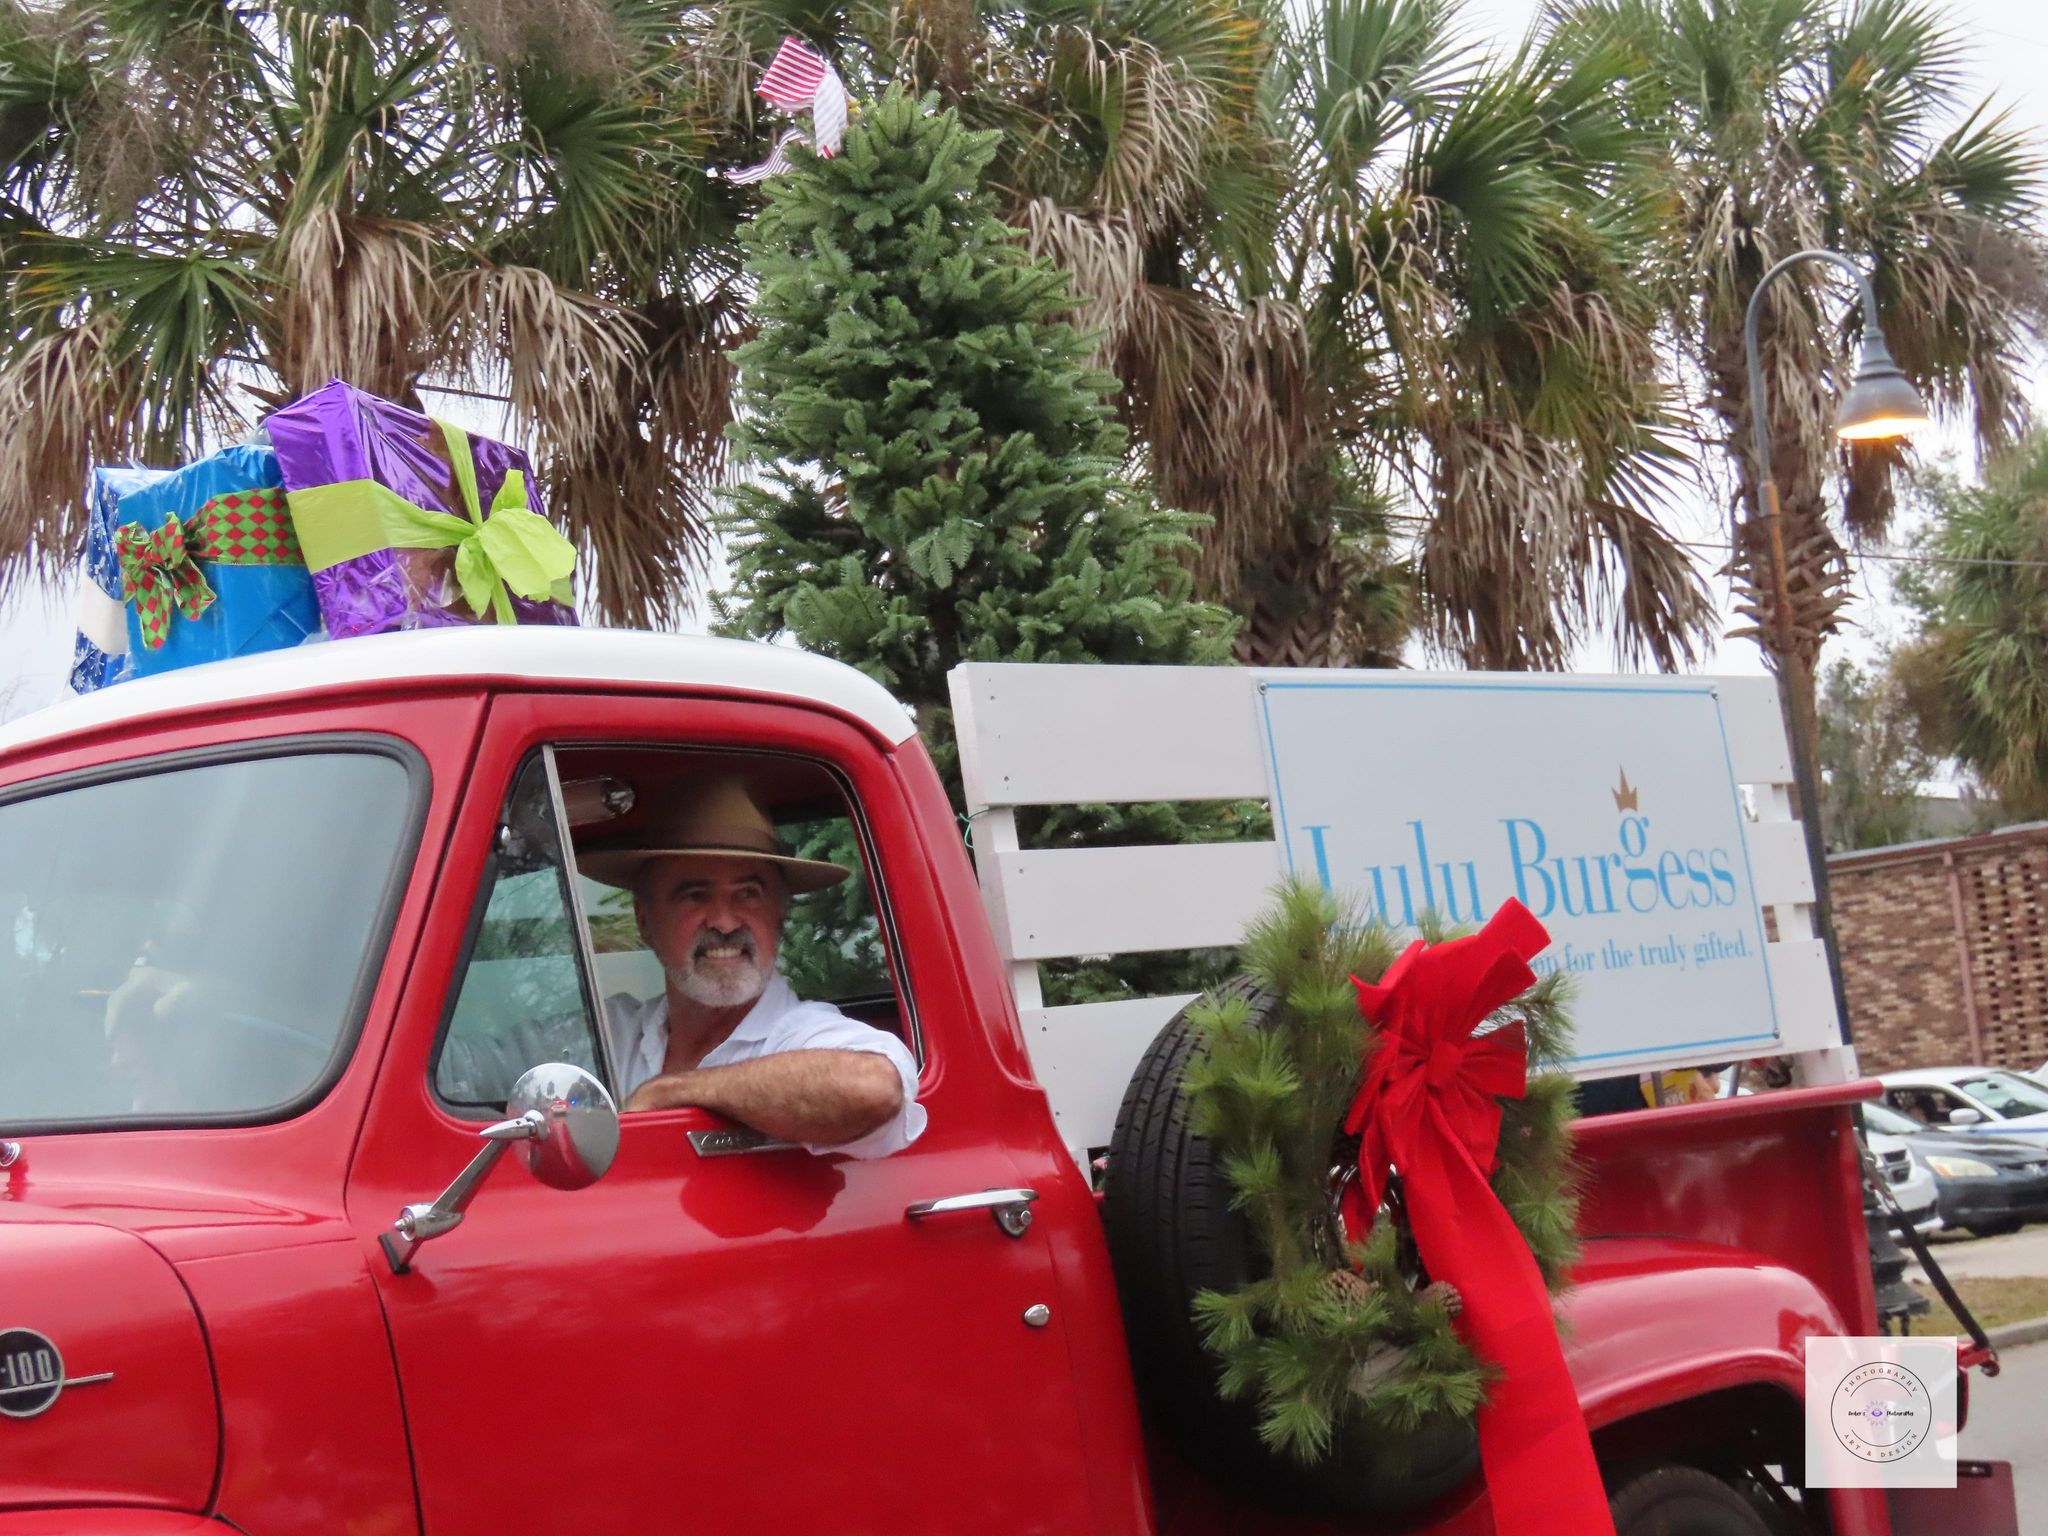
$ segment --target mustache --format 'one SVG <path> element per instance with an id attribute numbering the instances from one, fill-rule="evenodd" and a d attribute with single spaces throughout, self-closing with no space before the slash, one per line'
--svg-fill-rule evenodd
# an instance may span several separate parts
<path id="1" fill-rule="evenodd" d="M 743 927 L 725 934 L 713 928 L 706 928 L 700 932 L 693 946 L 692 960 L 702 959 L 712 947 L 737 947 L 748 960 L 756 959 L 756 946 L 753 934 Z"/>

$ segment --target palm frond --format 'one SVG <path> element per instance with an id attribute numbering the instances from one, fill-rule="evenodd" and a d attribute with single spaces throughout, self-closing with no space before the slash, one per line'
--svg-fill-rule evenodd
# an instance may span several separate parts
<path id="1" fill-rule="evenodd" d="M 1202 169 L 1205 146 L 1215 123 L 1215 107 L 1207 91 L 1180 64 L 1139 39 L 1113 48 L 1088 31 L 1061 27 L 1045 39 L 1051 60 L 1046 82 L 1068 111 L 1084 117 L 1102 134 L 1102 149 L 1087 204 L 1126 218 L 1148 232 L 1188 200 Z"/>
<path id="2" fill-rule="evenodd" d="M 721 288 L 699 302 L 664 301 L 641 316 L 642 348 L 638 359 L 592 380 L 590 388 L 610 394 L 602 412 L 612 426 L 587 438 L 562 438 L 543 463 L 550 509 L 592 555 L 597 588 L 589 595 L 600 616 L 613 623 L 665 626 L 689 614 L 693 580 L 703 574 L 714 520 L 713 495 L 724 477 L 727 427 L 733 416 L 733 374 L 728 352 L 748 331 L 744 306 L 735 290 Z"/>
<path id="3" fill-rule="evenodd" d="M 1098 337 L 1098 356 L 1104 355 L 1122 338 L 1143 291 L 1143 243 L 1130 218 L 1118 214 L 1083 212 L 1060 207 L 1046 196 L 1027 201 L 1017 219 L 1028 253 L 1047 259 L 1070 276 L 1077 304 L 1067 317 L 1078 331 Z"/>
<path id="4" fill-rule="evenodd" d="M 1858 213 L 1855 229 L 1878 259 L 1875 277 L 1895 357 L 1944 406 L 1971 411 L 1981 448 L 1990 453 L 2015 441 L 2027 425 L 2026 383 L 2031 350 L 2048 332 L 2048 249 L 2032 226 L 2045 168 L 2039 151 L 2001 119 L 1985 114 L 1967 121 L 1946 137 L 1917 173 L 1879 188 Z"/>
<path id="5" fill-rule="evenodd" d="M 82 544 L 84 514 L 81 490 L 91 462 L 117 459 L 125 445 L 125 430 L 138 408 L 137 374 L 115 364 L 108 345 L 113 325 L 111 317 L 88 321 L 35 338 L 16 354 L 0 378 L 0 546 L 15 556 L 0 567 L 0 592 L 26 574 L 53 575 Z"/>
<path id="6" fill-rule="evenodd" d="M 274 318 L 273 364 L 289 389 L 304 393 L 338 377 L 376 394 L 406 399 L 438 342 L 435 324 L 442 311 L 433 268 L 435 245 L 431 231 L 420 225 L 345 215 L 331 208 L 317 208 L 304 215 L 281 239 L 275 255 L 283 288 Z"/>
<path id="7" fill-rule="evenodd" d="M 1426 614 L 1435 644 L 1473 665 L 1494 669 L 1559 669 L 1569 657 L 1578 635 L 1571 612 L 1558 610 L 1556 582 L 1580 583 L 1570 557 L 1582 531 L 1574 507 L 1575 466 L 1563 446 L 1531 435 L 1511 422 L 1444 422 L 1429 430 L 1431 516 L 1420 542 L 1418 573 L 1430 603 Z"/>
<path id="8" fill-rule="evenodd" d="M 1301 315 L 1283 300 L 1262 298 L 1241 311 L 1183 289 L 1147 284 L 1140 288 L 1115 356 L 1116 371 L 1125 384 L 1125 410 L 1143 439 L 1162 500 L 1212 517 L 1197 563 L 1197 578 L 1226 601 L 1272 531 L 1271 503 L 1287 497 L 1296 466 L 1308 455 L 1317 427 L 1309 402 L 1308 346 Z"/>
<path id="9" fill-rule="evenodd" d="M 572 77 L 618 82 L 631 66 L 635 49 L 616 7 L 607 0 L 446 0 L 446 9 L 462 40 L 487 64 L 509 69 L 532 64 Z"/>
<path id="10" fill-rule="evenodd" d="M 431 328 L 443 347 L 434 361 L 453 376 L 504 384 L 513 413 L 552 440 L 573 442 L 598 438 L 622 430 L 618 395 L 596 384 L 636 373 L 643 361 L 644 340 L 634 317 L 617 307 L 560 287 L 544 273 L 529 267 L 467 266 L 456 271 L 434 289 L 442 311 Z"/>

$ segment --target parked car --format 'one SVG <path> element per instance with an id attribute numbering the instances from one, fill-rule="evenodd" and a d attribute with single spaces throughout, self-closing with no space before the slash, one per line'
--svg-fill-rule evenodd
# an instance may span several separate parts
<path id="1" fill-rule="evenodd" d="M 1864 1122 L 1874 1152 L 1880 1140 L 1900 1146 L 1933 1178 L 1940 1223 L 1986 1237 L 2013 1230 L 2029 1221 L 2048 1220 L 2048 1148 L 2028 1139 L 1963 1133 L 1931 1128 L 1883 1104 L 1865 1105 Z M 1886 1173 L 1904 1205 L 1904 1197 L 1888 1166 Z"/>
<path id="2" fill-rule="evenodd" d="M 1891 1123 L 1880 1124 L 1872 1111 L 1887 1117 L 1888 1123 L 1906 1119 L 1873 1104 L 1866 1107 L 1865 1142 L 1901 1210 L 1912 1219 L 1915 1230 L 1925 1235 L 1940 1229 L 1945 1221 L 1938 1209 L 1938 1186 L 1935 1175 L 1922 1159 L 1916 1157 Z M 1917 1122 L 1905 1121 L 1919 1131 Z"/>
<path id="3" fill-rule="evenodd" d="M 1987 1067 L 1946 1067 L 1880 1074 L 1887 1104 L 1921 1124 L 1977 1136 L 2027 1136 L 2048 1139 L 2048 1087 L 2019 1072 Z"/>

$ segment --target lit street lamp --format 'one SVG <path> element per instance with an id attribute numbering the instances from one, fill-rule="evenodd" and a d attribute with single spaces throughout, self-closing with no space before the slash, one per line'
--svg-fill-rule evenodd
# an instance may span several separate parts
<path id="1" fill-rule="evenodd" d="M 1810 261 L 1832 264 L 1856 279 L 1862 307 L 1863 327 L 1858 367 L 1837 411 L 1835 432 L 1842 441 L 1864 441 L 1907 437 L 1928 424 L 1929 416 L 1915 389 L 1893 359 L 1881 331 L 1874 292 L 1867 274 L 1843 255 L 1816 248 L 1793 253 L 1770 267 L 1753 292 L 1745 314 L 1744 337 L 1757 474 L 1757 514 L 1765 524 L 1770 554 L 1773 620 L 1777 635 L 1781 701 L 1792 749 L 1795 782 L 1814 883 L 1816 924 L 1827 956 L 1835 1000 L 1846 1038 L 1849 1025 L 1846 994 L 1832 917 L 1819 800 L 1817 726 L 1812 688 L 1789 686 L 1783 672 L 1795 653 L 1779 491 L 1772 476 L 1766 386 L 1757 342 L 1762 300 L 1771 283 L 1790 268 Z"/>

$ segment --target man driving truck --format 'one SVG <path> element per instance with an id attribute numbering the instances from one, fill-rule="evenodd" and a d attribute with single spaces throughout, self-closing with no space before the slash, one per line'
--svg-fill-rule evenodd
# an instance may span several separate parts
<path id="1" fill-rule="evenodd" d="M 729 777 L 683 783 L 632 841 L 579 850 L 578 867 L 590 878 L 632 892 L 637 931 L 663 967 L 665 991 L 645 1001 L 620 993 L 605 1000 L 605 1023 L 626 1112 L 698 1106 L 814 1151 L 878 1158 L 908 1146 L 924 1129 L 927 1111 L 915 1101 L 917 1066 L 901 1039 L 848 1017 L 830 1003 L 800 1000 L 775 965 L 790 898 L 825 889 L 850 874 L 836 864 L 790 856 L 742 779 Z"/>

